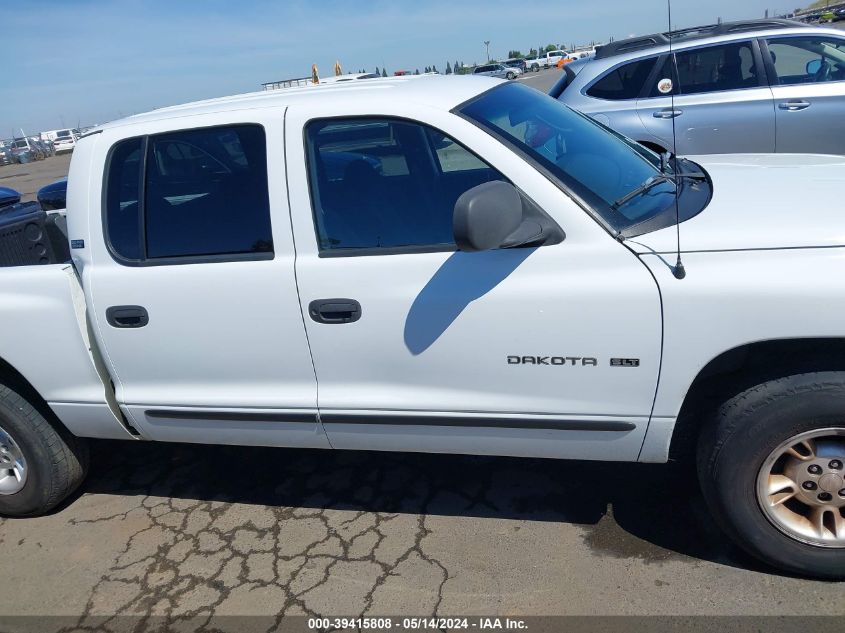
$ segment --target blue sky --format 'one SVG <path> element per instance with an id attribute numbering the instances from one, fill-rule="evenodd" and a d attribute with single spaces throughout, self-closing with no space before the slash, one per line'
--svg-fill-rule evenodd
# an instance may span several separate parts
<path id="1" fill-rule="evenodd" d="M 667 26 L 666 0 L 604 0 L 600 2 L 540 0 L 374 0 L 370 2 L 331 0 L 0 0 L 0 22 L 4 30 L 3 79 L 0 92 L 0 139 L 23 127 L 28 134 L 58 127 L 102 122 L 165 105 L 259 89 L 262 82 L 308 75 L 311 63 L 317 63 L 322 74 L 330 73 L 335 60 L 340 59 L 345 71 L 386 66 L 389 72 L 435 65 L 442 71 L 447 61 L 484 61 L 484 40 L 491 40 L 491 55 L 503 57 L 511 47 L 524 51 L 539 44 L 585 42 L 661 30 Z M 765 9 L 782 12 L 796 7 L 772 5 L 771 0 L 673 0 L 673 25 L 679 27 L 712 22 L 720 15 L 724 20 L 762 17 Z"/>

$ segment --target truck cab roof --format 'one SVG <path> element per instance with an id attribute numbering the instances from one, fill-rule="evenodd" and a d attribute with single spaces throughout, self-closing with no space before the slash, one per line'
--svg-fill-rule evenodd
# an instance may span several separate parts
<path id="1" fill-rule="evenodd" d="M 388 99 L 392 101 L 403 101 L 444 110 L 448 110 L 497 85 L 501 79 L 434 74 L 430 75 L 375 78 L 359 82 L 337 82 L 269 91 L 261 91 L 209 99 L 161 108 L 104 124 L 99 130 L 111 129 L 131 124 L 220 112 L 258 108 L 275 108 L 305 104 L 330 97 L 342 97 L 351 105 L 357 102 L 363 105 Z"/>

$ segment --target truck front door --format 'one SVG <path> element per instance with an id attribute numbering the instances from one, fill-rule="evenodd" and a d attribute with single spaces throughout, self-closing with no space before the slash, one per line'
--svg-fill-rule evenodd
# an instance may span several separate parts
<path id="1" fill-rule="evenodd" d="M 334 447 L 618 459 L 635 459 L 649 418 L 658 375 L 661 328 L 660 302 L 655 282 L 641 263 L 534 169 L 477 127 L 448 113 L 429 112 L 425 123 L 386 116 L 338 117 L 329 103 L 288 112 L 286 152 L 301 304 L 318 377 L 320 418 Z M 560 245 L 469 253 L 457 252 L 452 235 L 451 213 L 458 196 L 475 185 L 493 180 L 512 181 L 559 222 L 567 237 Z"/>

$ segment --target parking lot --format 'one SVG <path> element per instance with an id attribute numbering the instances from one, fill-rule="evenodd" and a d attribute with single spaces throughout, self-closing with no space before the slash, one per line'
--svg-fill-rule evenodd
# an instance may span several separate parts
<path id="1" fill-rule="evenodd" d="M 21 201 L 31 201 L 36 199 L 36 194 L 39 188 L 67 175 L 72 154 L 68 153 L 50 157 L 42 161 L 23 164 L 12 164 L 0 168 L 0 186 L 9 187 L 16 190 L 22 194 Z"/>
<path id="2" fill-rule="evenodd" d="M 248 614 L 428 614 L 801 615 L 843 615 L 845 604 L 840 585 L 789 577 L 765 569 L 733 548 L 711 522 L 694 487 L 672 467 L 516 459 L 96 442 L 92 472 L 81 494 L 47 518 L 0 521 L 0 557 L 24 563 L 4 567 L 4 591 L 0 593 L 0 614 L 68 615 L 61 623 L 83 626 L 115 613 L 176 618 Z"/>
<path id="3" fill-rule="evenodd" d="M 19 562 L 3 565 L 0 616 L 55 615 L 55 628 L 91 625 L 113 615 L 157 616 L 200 623 L 211 616 L 305 614 L 350 616 L 383 614 L 632 615 L 845 615 L 845 597 L 840 584 L 805 580 L 767 569 L 734 548 L 713 524 L 694 483 L 679 467 L 451 456 L 356 453 L 137 443 L 97 442 L 93 444 L 92 472 L 80 493 L 48 517 L 22 520 L 0 519 L 0 559 Z M 66 174 L 68 156 L 0 169 L 0 184 L 20 190 L 29 200 L 40 186 Z M 561 73 L 550 69 L 519 80 L 546 91 Z"/>

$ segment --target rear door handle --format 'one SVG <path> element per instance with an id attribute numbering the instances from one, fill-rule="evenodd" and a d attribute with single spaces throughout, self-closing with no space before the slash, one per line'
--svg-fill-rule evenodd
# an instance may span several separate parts
<path id="1" fill-rule="evenodd" d="M 807 108 L 811 105 L 810 102 L 797 100 L 782 102 L 778 104 L 779 109 L 789 111 L 799 111 Z"/>
<path id="2" fill-rule="evenodd" d="M 107 322 L 113 327 L 118 328 L 138 328 L 146 326 L 149 322 L 149 318 L 147 310 L 141 306 L 129 305 L 115 306 L 107 308 L 106 313 Z"/>
<path id="3" fill-rule="evenodd" d="M 663 119 L 667 119 L 674 118 L 682 114 L 684 110 L 667 108 L 653 112 L 653 117 Z"/>
<path id="4" fill-rule="evenodd" d="M 309 307 L 309 314 L 315 322 L 327 324 L 341 324 L 354 322 L 360 319 L 362 310 L 360 303 L 352 299 L 340 298 L 332 299 L 321 299 L 310 302 Z"/>

